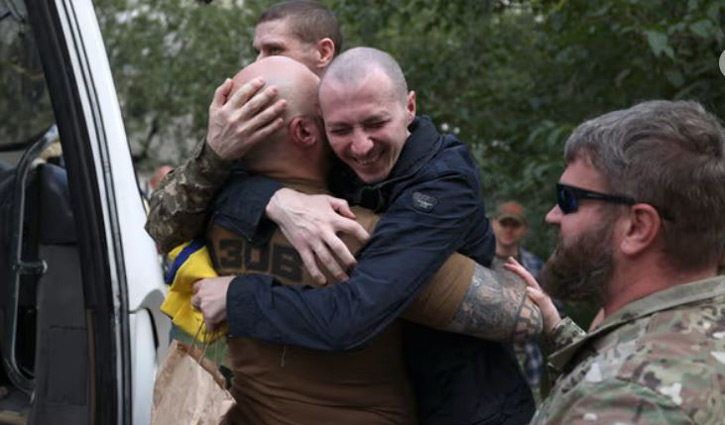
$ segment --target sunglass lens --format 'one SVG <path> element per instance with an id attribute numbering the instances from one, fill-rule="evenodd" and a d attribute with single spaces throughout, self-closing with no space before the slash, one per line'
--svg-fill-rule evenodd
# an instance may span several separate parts
<path id="1" fill-rule="evenodd" d="M 570 189 L 566 187 L 561 186 L 557 186 L 557 203 L 562 212 L 565 214 L 574 213 L 577 209 L 577 202 L 576 198 Z"/>

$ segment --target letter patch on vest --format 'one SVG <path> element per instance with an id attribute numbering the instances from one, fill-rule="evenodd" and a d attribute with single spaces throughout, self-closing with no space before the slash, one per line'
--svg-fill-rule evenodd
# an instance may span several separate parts
<path id="1" fill-rule="evenodd" d="M 438 202 L 438 199 L 432 196 L 424 194 L 420 192 L 413 192 L 413 206 L 417 209 L 426 212 L 428 212 L 432 210 Z"/>

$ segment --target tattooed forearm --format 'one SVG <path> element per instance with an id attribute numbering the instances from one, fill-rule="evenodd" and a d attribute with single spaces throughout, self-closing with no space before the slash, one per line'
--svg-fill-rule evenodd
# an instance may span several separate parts
<path id="1" fill-rule="evenodd" d="M 453 320 L 445 329 L 450 331 L 467 334 L 484 339 L 502 342 L 508 342 L 528 340 L 537 336 L 541 333 L 543 324 L 539 308 L 531 301 L 527 295 L 524 282 L 519 280 L 510 272 L 500 272 L 476 265 L 472 281 L 467 294 Z"/>

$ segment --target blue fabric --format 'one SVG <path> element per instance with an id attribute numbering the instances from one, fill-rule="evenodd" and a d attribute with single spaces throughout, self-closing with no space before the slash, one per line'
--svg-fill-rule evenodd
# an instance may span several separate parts
<path id="1" fill-rule="evenodd" d="M 182 249 L 182 250 L 173 262 L 166 272 L 165 278 L 165 282 L 168 286 L 172 284 L 178 270 L 181 266 L 189 257 L 192 254 L 200 249 L 205 246 L 205 241 L 202 239 L 195 239 Z"/>
<path id="2" fill-rule="evenodd" d="M 261 244 L 268 241 L 275 228 L 275 224 L 265 217 L 266 206 L 275 192 L 282 187 L 280 183 L 273 179 L 247 172 L 242 166 L 238 164 L 232 171 L 231 175 L 220 192 L 215 199 L 213 209 L 216 223 L 229 230 L 243 236 L 253 243 Z"/>
<path id="3" fill-rule="evenodd" d="M 411 127 L 412 133 L 388 179 L 372 186 L 365 186 L 348 170 L 339 171 L 329 180 L 340 183 L 335 191 L 352 202 L 384 213 L 367 245 L 360 254 L 358 264 L 347 283 L 316 289 L 277 285 L 268 276 L 248 275 L 235 277 L 227 294 L 227 315 L 231 335 L 322 350 L 349 350 L 368 343 L 402 313 L 414 296 L 452 253 L 457 251 L 489 266 L 495 251 L 495 240 L 486 216 L 479 174 L 467 148 L 451 135 L 439 135 L 430 119 L 419 117 Z M 407 351 L 419 402 L 421 424 L 525 424 L 533 413 L 533 401 L 513 356 L 504 346 L 458 335 L 454 350 L 449 349 L 443 337 L 446 333 L 429 329 L 420 332 L 411 325 L 410 340 L 415 349 Z M 438 364 L 416 361 L 416 356 L 432 354 L 437 359 L 449 359 Z M 511 414 L 500 414 L 504 405 L 516 406 Z M 471 361 L 468 368 L 461 369 L 459 356 Z M 222 214 L 231 208 L 219 205 Z M 240 202 L 239 196 L 227 196 Z"/>
<path id="4" fill-rule="evenodd" d="M 539 345 L 538 341 L 528 341 L 524 343 L 524 355 L 523 364 L 525 376 L 530 385 L 534 387 L 539 385 L 545 369 L 545 362 L 543 354 Z M 538 279 L 539 274 L 543 266 L 544 262 L 532 253 L 520 247 L 519 263 L 531 273 L 534 278 Z"/>
<path id="5" fill-rule="evenodd" d="M 532 253 L 522 248 L 519 248 L 520 252 L 519 261 L 524 268 L 531 273 L 534 278 L 538 279 L 539 274 L 544 264 L 543 261 L 536 256 Z"/>

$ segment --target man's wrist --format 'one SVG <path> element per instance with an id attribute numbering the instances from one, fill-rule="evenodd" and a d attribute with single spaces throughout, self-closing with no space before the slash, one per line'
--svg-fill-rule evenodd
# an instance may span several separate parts
<path id="1" fill-rule="evenodd" d="M 234 160 L 227 160 L 218 155 L 204 138 L 196 148 L 193 156 L 194 160 L 194 165 L 200 175 L 213 184 L 222 184 L 229 176 L 234 163 Z"/>
<path id="2" fill-rule="evenodd" d="M 279 223 L 280 213 L 282 210 L 280 206 L 280 197 L 284 195 L 284 191 L 289 191 L 292 189 L 285 188 L 283 187 L 274 192 L 274 193 L 267 204 L 265 208 L 265 216 L 270 220 L 276 223 Z"/>

